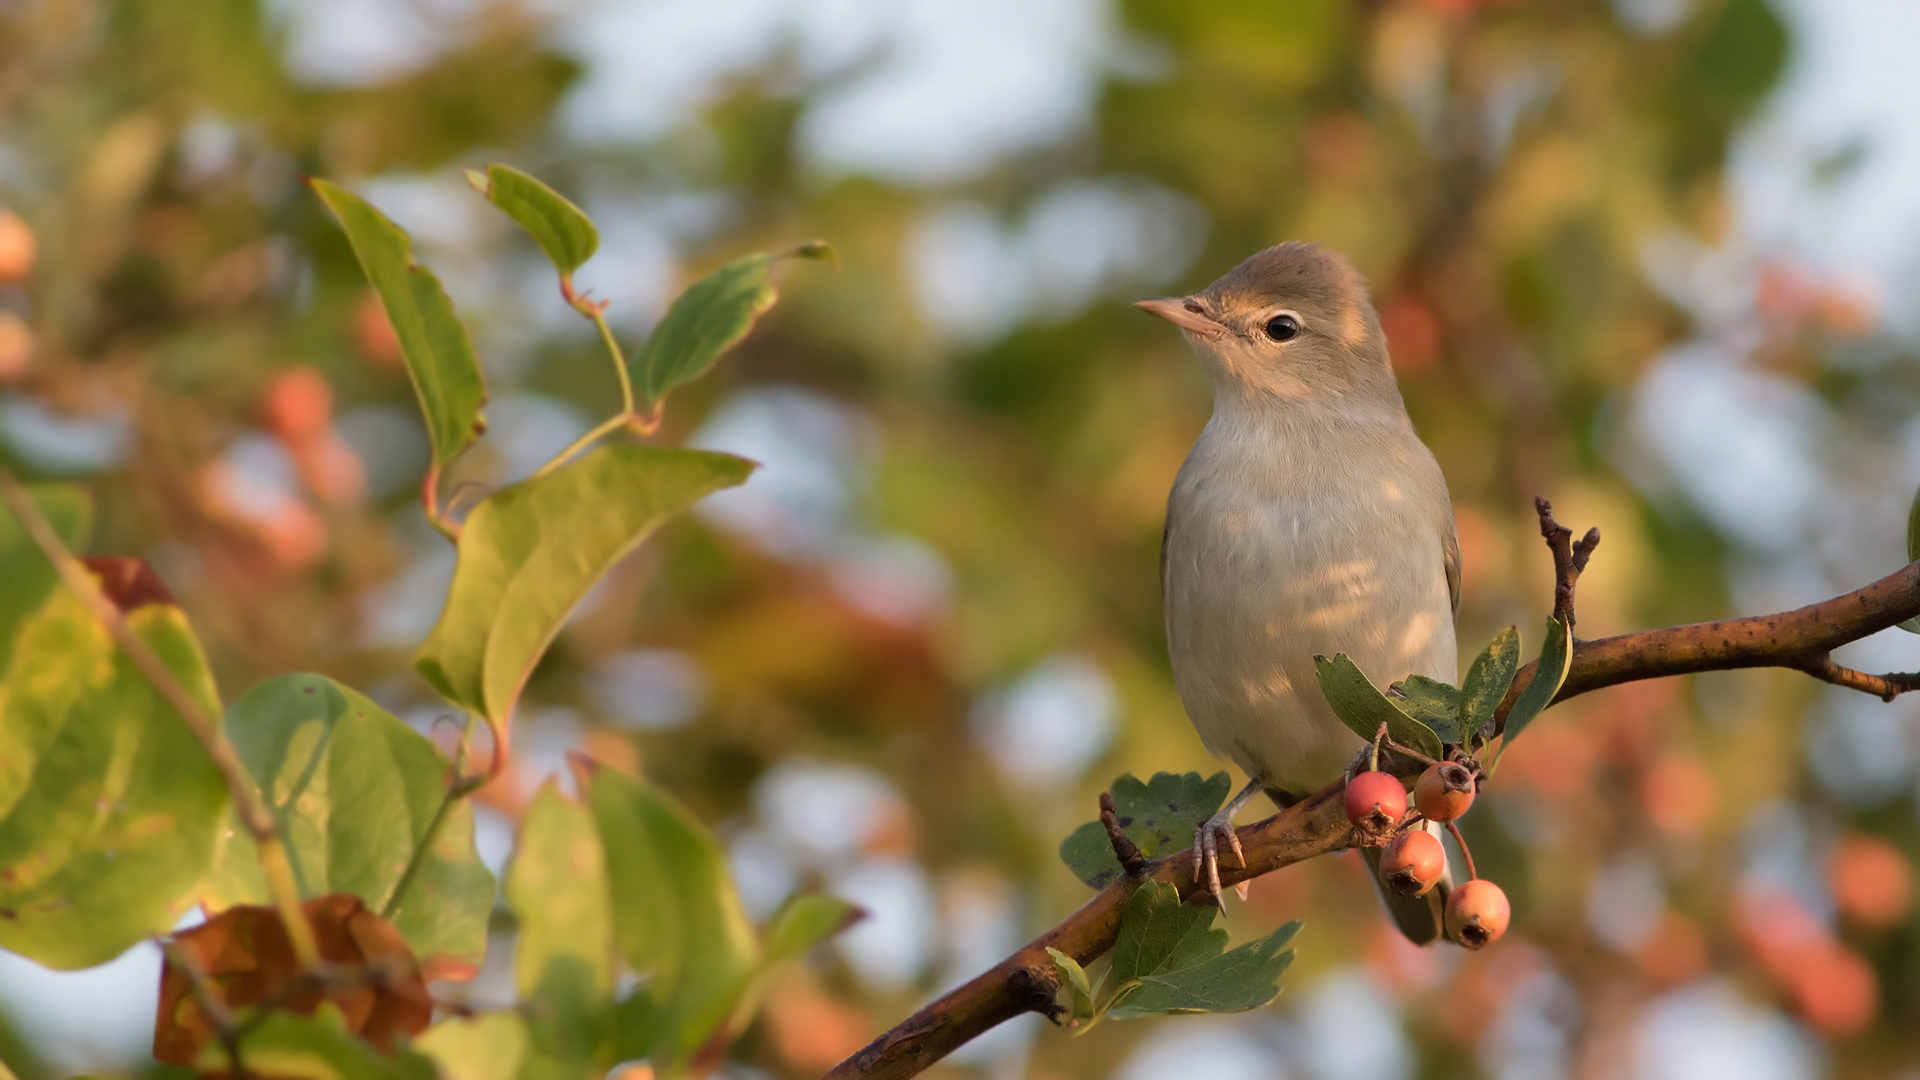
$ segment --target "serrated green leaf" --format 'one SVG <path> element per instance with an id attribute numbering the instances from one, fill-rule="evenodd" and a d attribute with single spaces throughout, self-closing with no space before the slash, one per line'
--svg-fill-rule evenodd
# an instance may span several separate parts
<path id="1" fill-rule="evenodd" d="M 440 1080 L 515 1080 L 528 1046 L 529 1038 L 524 1018 L 513 1012 L 493 1012 L 470 1017 L 450 1017 L 434 1025 L 412 1042 L 412 1049 L 430 1059 L 438 1070 Z"/>
<path id="2" fill-rule="evenodd" d="M 110 960 L 141 939 L 167 930 L 189 906 L 214 856 L 228 801 L 227 787 L 199 740 L 70 590 L 58 589 L 21 625 L 0 688 L 0 869 L 0 947 L 58 969 L 84 968 Z M 218 715 L 219 699 L 199 645 L 179 608 L 157 602 L 127 612 L 125 625 L 148 645 L 207 715 Z"/>
<path id="3" fill-rule="evenodd" d="M 460 322 L 438 278 L 428 269 L 413 262 L 410 237 L 376 208 L 343 188 L 315 178 L 309 184 L 341 224 L 361 266 L 381 300 L 397 338 L 424 416 L 433 456 L 433 471 L 436 476 L 486 429 L 481 410 L 487 397 L 481 370 L 465 328 Z"/>
<path id="4" fill-rule="evenodd" d="M 13 640 L 20 625 L 44 603 L 59 583 L 55 570 L 7 509 L 0 505 L 0 672 L 5 672 L 11 653 Z M 84 550 L 90 540 L 94 515 L 92 499 L 85 490 L 69 485 L 29 485 L 25 491 L 70 551 Z"/>
<path id="5" fill-rule="evenodd" d="M 520 922 L 513 964 L 520 997 L 537 1005 L 529 1013 L 529 1057 L 560 1063 L 594 1062 L 602 1051 L 612 1010 L 614 930 L 613 899 L 608 879 L 608 860 L 592 813 L 584 806 L 563 796 L 551 779 L 536 794 L 524 816 L 505 884 L 505 897 Z"/>
<path id="6" fill-rule="evenodd" d="M 1226 930 L 1211 928 L 1218 908 L 1208 904 L 1183 904 L 1173 884 L 1151 879 L 1140 886 L 1124 905 L 1118 938 L 1112 954 L 1112 976 L 1116 985 L 1197 965 L 1223 953 L 1229 939 Z"/>
<path id="7" fill-rule="evenodd" d="M 829 895 L 814 893 L 794 896 L 770 920 L 765 936 L 765 963 L 774 964 L 799 956 L 810 948 L 840 933 L 865 916 L 865 911 L 856 905 Z"/>
<path id="8" fill-rule="evenodd" d="M 1095 1012 L 1093 988 L 1083 967 L 1073 958 L 1053 947 L 1046 947 L 1056 972 L 1069 992 L 1072 1002 L 1072 1015 L 1077 1018 L 1092 1017 Z"/>
<path id="9" fill-rule="evenodd" d="M 675 300 L 631 365 L 635 387 L 648 405 L 658 403 L 675 387 L 703 376 L 724 353 L 746 336 L 757 319 L 774 305 L 779 295 L 770 280 L 770 271 L 780 257 L 766 254 L 755 254 L 736 259 L 691 285 Z M 799 258 L 832 259 L 832 249 L 817 240 L 787 253 Z"/>
<path id="10" fill-rule="evenodd" d="M 230 707 L 224 724 L 229 740 L 279 821 L 303 899 L 345 892 L 359 896 L 372 912 L 383 912 L 422 839 L 445 803 L 450 763 L 428 739 L 351 688 L 318 675 L 286 675 L 256 686 Z M 472 806 L 463 798 L 448 805 L 433 844 L 391 920 L 428 969 L 444 975 L 476 971 L 484 956 L 496 883 L 475 850 Z M 203 897 L 216 910 L 238 903 L 271 903 L 250 837 L 238 830 L 230 837 Z"/>
<path id="11" fill-rule="evenodd" d="M 1224 803 L 1232 783 L 1225 771 L 1203 779 L 1196 771 L 1183 774 L 1157 773 L 1145 784 L 1128 773 L 1114 780 L 1111 791 L 1120 827 L 1148 858 L 1157 858 L 1192 846 L 1196 830 Z M 1081 825 L 1060 844 L 1060 856 L 1074 874 L 1093 888 L 1103 888 L 1123 873 L 1103 825 L 1097 821 Z"/>
<path id="12" fill-rule="evenodd" d="M 683 1070 L 694 1053 L 732 1020 L 761 962 L 760 947 L 731 876 L 724 850 L 715 837 L 674 800 L 657 788 L 609 769 L 598 769 L 587 782 L 585 794 L 608 850 L 617 944 L 636 973 L 651 973 L 649 988 L 658 1011 L 651 1058 L 658 1076 L 670 1077 Z"/>
<path id="13" fill-rule="evenodd" d="M 1510 626 L 1498 634 L 1470 667 L 1461 687 L 1459 720 L 1462 731 L 1469 734 L 1480 732 L 1493 715 L 1514 679 L 1518 667 L 1520 642 L 1517 629 Z"/>
<path id="14" fill-rule="evenodd" d="M 455 574 L 441 619 L 415 656 L 415 668 L 451 702 L 486 716 L 502 743 L 521 688 L 573 608 L 600 577 L 666 520 L 713 491 L 742 483 L 756 465 L 738 457 L 701 451 L 633 446 L 603 446 L 547 475 L 501 489 L 482 501 L 468 518 L 460 536 Z"/>
<path id="15" fill-rule="evenodd" d="M 338 1008 L 327 1001 L 310 1017 L 282 1011 L 269 1012 L 248 1030 L 241 1042 L 242 1058 L 250 1074 L 285 1080 L 437 1080 L 432 1060 L 408 1050 L 385 1056 L 347 1030 Z M 225 1074 L 231 1067 L 226 1050 L 216 1040 L 209 1040 L 198 1063 L 203 1072 Z"/>
<path id="16" fill-rule="evenodd" d="M 1516 698 L 1515 704 L 1506 717 L 1500 755 L 1526 727 L 1548 707 L 1564 684 L 1570 672 L 1572 659 L 1571 636 L 1566 626 L 1558 620 L 1550 618 L 1547 623 L 1540 660 L 1532 679 Z"/>
<path id="17" fill-rule="evenodd" d="M 1460 691 L 1450 684 L 1422 675 L 1415 675 L 1392 685 L 1391 689 L 1399 692 L 1400 697 L 1390 699 L 1394 705 L 1434 730 L 1444 743 L 1456 744 L 1465 742 L 1459 723 Z"/>
<path id="18" fill-rule="evenodd" d="M 534 177 L 505 165 L 491 163 L 484 174 L 468 172 L 469 182 L 531 235 L 563 277 L 568 277 L 594 254 L 599 242 L 597 230 L 587 215 L 574 204 Z"/>
<path id="19" fill-rule="evenodd" d="M 1910 562 L 1920 561 L 1920 491 L 1916 491 L 1914 500 L 1910 508 L 1907 538 L 1907 552 Z M 1909 632 L 1920 634 L 1920 615 L 1896 625 Z"/>
<path id="20" fill-rule="evenodd" d="M 1293 952 L 1284 948 L 1302 925 L 1296 921 L 1285 924 L 1268 937 L 1234 949 L 1194 965 L 1141 978 L 1140 984 L 1105 1014 L 1114 1019 L 1129 1019 L 1168 1013 L 1245 1011 L 1268 1003 L 1279 993 L 1278 981 L 1293 958 Z"/>
<path id="21" fill-rule="evenodd" d="M 1343 653 L 1330 658 L 1315 657 L 1316 666 L 1321 689 L 1336 715 L 1352 730 L 1370 744 L 1381 726 L 1385 722 L 1392 740 L 1435 759 L 1443 753 L 1440 737 L 1434 730 L 1399 708 L 1377 688 L 1348 656 Z"/>

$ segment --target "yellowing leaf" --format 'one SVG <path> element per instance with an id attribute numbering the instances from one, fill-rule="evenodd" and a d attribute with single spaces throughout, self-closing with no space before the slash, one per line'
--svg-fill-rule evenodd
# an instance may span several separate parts
<path id="1" fill-rule="evenodd" d="M 663 522 L 714 490 L 742 483 L 755 465 L 728 454 L 632 446 L 603 446 L 545 476 L 504 488 L 484 500 L 467 519 L 459 540 L 456 570 L 442 617 L 415 657 L 415 666 L 448 700 L 486 716 L 504 744 L 513 708 L 525 682 L 569 614 L 595 581 Z"/>
<path id="2" fill-rule="evenodd" d="M 166 931 L 187 908 L 214 855 L 228 800 L 227 787 L 198 739 L 72 592 L 60 588 L 21 628 L 0 688 L 0 908 L 0 947 L 63 970 L 105 963 L 142 938 Z M 155 602 L 126 613 L 128 629 L 145 641 L 209 716 L 219 711 L 217 694 L 198 643 L 179 608 Z"/>

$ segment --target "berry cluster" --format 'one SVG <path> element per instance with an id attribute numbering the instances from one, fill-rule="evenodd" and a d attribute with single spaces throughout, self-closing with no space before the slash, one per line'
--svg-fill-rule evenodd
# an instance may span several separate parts
<path id="1" fill-rule="evenodd" d="M 1502 937 L 1510 919 L 1509 903 L 1502 889 L 1493 883 L 1477 877 L 1469 851 L 1454 822 L 1468 811 L 1477 791 L 1479 773 L 1470 761 L 1444 761 L 1431 764 L 1413 786 L 1411 809 L 1405 787 L 1395 775 L 1375 769 L 1355 774 L 1345 788 L 1344 808 L 1362 846 L 1384 848 L 1378 869 L 1384 882 L 1395 894 L 1411 897 L 1427 895 L 1440 882 L 1446 871 L 1447 859 L 1441 841 L 1424 823 L 1444 823 L 1453 833 L 1467 861 L 1470 880 L 1450 892 L 1444 909 L 1447 936 L 1468 949 L 1478 949 Z"/>

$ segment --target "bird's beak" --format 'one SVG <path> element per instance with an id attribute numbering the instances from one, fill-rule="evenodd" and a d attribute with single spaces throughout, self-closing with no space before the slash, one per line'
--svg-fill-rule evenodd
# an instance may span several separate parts
<path id="1" fill-rule="evenodd" d="M 1227 331 L 1224 326 L 1207 315 L 1201 302 L 1191 297 L 1183 298 L 1169 298 L 1138 300 L 1134 306 L 1164 319 L 1187 331 L 1206 338 L 1221 337 Z"/>

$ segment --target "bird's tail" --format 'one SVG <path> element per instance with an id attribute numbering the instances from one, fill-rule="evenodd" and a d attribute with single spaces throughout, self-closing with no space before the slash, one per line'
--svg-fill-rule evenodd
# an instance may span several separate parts
<path id="1" fill-rule="evenodd" d="M 1406 897 L 1395 894 L 1386 885 L 1379 871 L 1383 849 L 1370 847 L 1362 849 L 1376 887 L 1391 917 L 1403 935 L 1416 945 L 1426 945 L 1438 939 L 1443 932 L 1446 899 L 1452 888 L 1451 868 L 1444 872 L 1439 882 L 1422 897 Z M 1437 826 L 1430 822 L 1423 826 L 1431 832 L 1437 832 Z"/>

